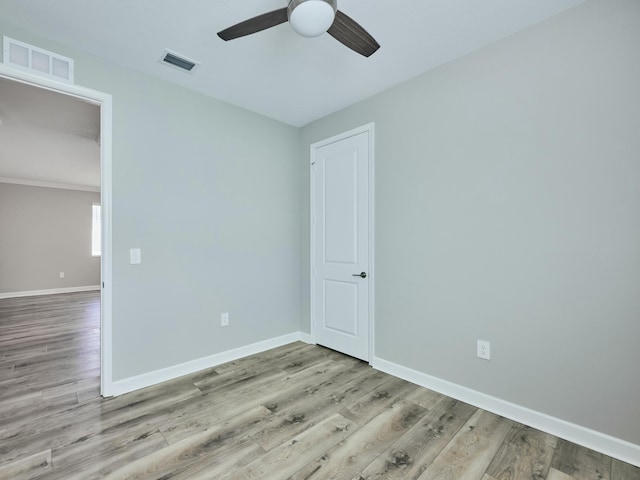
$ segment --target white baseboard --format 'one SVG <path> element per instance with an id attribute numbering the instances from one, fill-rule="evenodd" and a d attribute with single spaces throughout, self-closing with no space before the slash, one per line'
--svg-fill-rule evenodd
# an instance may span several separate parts
<path id="1" fill-rule="evenodd" d="M 100 290 L 100 285 L 94 285 L 90 286 L 71 287 L 52 289 L 15 292 L 0 293 L 0 299 L 34 296 L 48 295 L 57 294 L 70 293 L 91 291 Z"/>
<path id="2" fill-rule="evenodd" d="M 375 357 L 372 363 L 373 368 L 480 408 L 551 434 L 634 465 L 640 466 L 640 446 L 542 413 L 491 396 L 426 374 L 379 358 Z"/>
<path id="3" fill-rule="evenodd" d="M 308 336 L 300 332 L 289 334 L 209 356 L 162 369 L 117 381 L 105 386 L 104 396 L 117 396 L 193 373 L 239 359 L 298 341 L 308 343 Z"/>
<path id="4" fill-rule="evenodd" d="M 301 332 L 297 332 L 298 336 L 299 334 L 299 338 L 298 340 L 311 345 L 315 345 L 316 343 L 312 335 L 307 333 Z"/>

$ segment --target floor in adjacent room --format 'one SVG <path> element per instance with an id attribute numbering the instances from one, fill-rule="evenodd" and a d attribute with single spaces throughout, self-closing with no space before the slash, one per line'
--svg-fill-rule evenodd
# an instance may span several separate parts
<path id="1" fill-rule="evenodd" d="M 582 447 L 372 369 L 368 364 L 321 347 L 296 343 L 149 388 L 106 400 L 99 396 L 100 308 L 98 291 L 0 300 L 0 478 L 5 479 L 270 479 L 429 479 L 640 480 L 640 469 Z"/>

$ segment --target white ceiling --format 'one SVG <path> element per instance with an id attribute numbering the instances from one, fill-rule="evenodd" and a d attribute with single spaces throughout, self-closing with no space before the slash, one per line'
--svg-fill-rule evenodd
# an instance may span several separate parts
<path id="1" fill-rule="evenodd" d="M 100 126 L 100 110 L 98 106 L 90 104 L 69 96 L 0 78 L 0 179 L 13 179 L 69 185 L 71 186 L 100 188 L 100 148 L 99 144 Z"/>
<path id="2" fill-rule="evenodd" d="M 300 37 L 286 24 L 249 36 L 228 42 L 218 39 L 216 32 L 248 18 L 286 6 L 287 0 L 122 0 L 0 0 L 0 16 L 7 22 L 37 34 L 128 66 L 295 126 L 301 126 L 379 92 L 578 4 L 585 0 L 338 0 L 338 8 L 358 22 L 381 43 L 381 49 L 368 59 L 349 50 L 327 34 L 311 39 Z M 158 62 L 166 48 L 201 62 L 202 66 L 193 74 L 183 73 Z"/>

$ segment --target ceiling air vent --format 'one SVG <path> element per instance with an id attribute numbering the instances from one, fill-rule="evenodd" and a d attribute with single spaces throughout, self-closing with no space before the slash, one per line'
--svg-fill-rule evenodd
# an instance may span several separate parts
<path id="1" fill-rule="evenodd" d="M 63 56 L 28 44 L 5 36 L 3 38 L 3 64 L 35 74 L 53 79 L 70 83 L 74 83 L 74 60 Z"/>
<path id="2" fill-rule="evenodd" d="M 187 72 L 192 73 L 199 67 L 200 63 L 178 54 L 166 49 L 161 59 L 161 62 L 173 67 Z"/>

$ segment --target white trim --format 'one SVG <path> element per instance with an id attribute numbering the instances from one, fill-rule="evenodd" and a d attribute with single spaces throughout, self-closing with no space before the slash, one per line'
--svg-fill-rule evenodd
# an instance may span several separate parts
<path id="1" fill-rule="evenodd" d="M 311 337 L 315 343 L 317 338 L 316 329 L 316 317 L 315 313 L 316 309 L 315 280 L 316 275 L 315 270 L 315 256 L 316 244 L 315 235 L 316 237 L 315 216 L 315 167 L 313 144 L 310 148 L 310 207 L 309 212 L 310 234 L 310 255 L 309 286 L 310 290 L 309 294 L 310 310 L 309 315 L 310 323 L 309 328 Z"/>
<path id="2" fill-rule="evenodd" d="M 315 248 L 315 227 L 314 223 L 315 199 L 315 151 L 324 146 L 364 133 L 368 133 L 369 149 L 368 161 L 369 181 L 369 229 L 368 233 L 369 251 L 369 270 L 368 274 L 369 280 L 369 356 L 368 361 L 370 365 L 375 355 L 375 266 L 374 262 L 375 254 L 374 234 L 375 230 L 374 222 L 375 215 L 375 124 L 372 122 L 315 143 L 310 145 L 310 237 L 310 331 L 311 343 L 316 343 L 315 314 Z"/>
<path id="3" fill-rule="evenodd" d="M 112 238 L 112 134 L 113 130 L 112 121 L 113 116 L 112 109 L 112 95 L 106 95 L 102 100 L 100 113 L 101 135 L 100 143 L 101 151 L 101 211 L 102 217 L 101 274 L 101 284 L 102 288 L 101 303 L 101 395 L 110 397 L 113 380 L 112 365 L 112 259 L 112 249 L 113 245 Z"/>
<path id="4" fill-rule="evenodd" d="M 314 342 L 317 340 L 316 332 L 315 307 L 316 302 L 315 295 L 315 252 L 316 248 L 315 231 L 316 231 L 315 224 L 315 166 L 313 147 L 310 147 L 310 180 L 309 179 L 310 191 L 309 213 L 310 235 L 309 282 L 309 307 L 310 309 L 309 314 L 310 326 L 309 324 L 310 335 Z"/>
<path id="5" fill-rule="evenodd" d="M 14 298 L 35 296 L 59 294 L 80 292 L 93 291 L 100 290 L 100 285 L 89 286 L 71 287 L 51 289 L 38 290 L 14 292 L 0 293 L 0 299 Z"/>
<path id="6" fill-rule="evenodd" d="M 373 368 L 451 397 L 499 415 L 527 425 L 634 465 L 640 466 L 640 446 L 582 426 L 503 400 L 491 396 L 468 388 L 376 357 L 372 364 Z"/>
<path id="7" fill-rule="evenodd" d="M 0 183 L 14 184 L 28 186 L 69 190 L 92 192 L 100 192 L 100 187 L 69 184 L 35 180 L 0 177 Z"/>
<path id="8" fill-rule="evenodd" d="M 314 339 L 312 335 L 307 333 L 301 332 L 297 332 L 298 337 L 299 336 L 298 340 L 311 345 L 316 345 L 315 339 Z"/>
<path id="9" fill-rule="evenodd" d="M 375 277 L 375 201 L 375 125 L 373 122 L 365 126 L 369 129 L 369 233 L 369 271 L 370 275 L 369 290 L 369 310 L 370 326 L 369 324 L 370 348 L 369 363 L 371 363 L 375 357 Z"/>
<path id="10" fill-rule="evenodd" d="M 298 332 L 293 333 L 216 354 L 158 370 L 113 382 L 111 386 L 111 394 L 116 396 L 174 379 L 245 357 L 260 353 L 298 341 L 308 342 L 308 335 Z"/>
<path id="11" fill-rule="evenodd" d="M 102 288 L 101 299 L 101 395 L 110 396 L 112 380 L 112 229 L 112 96 L 105 93 L 27 73 L 4 65 L 0 65 L 0 77 L 74 97 L 86 102 L 100 106 L 101 124 L 101 138 L 100 142 L 101 162 L 101 199 L 103 223 L 102 228 L 101 284 Z"/>

